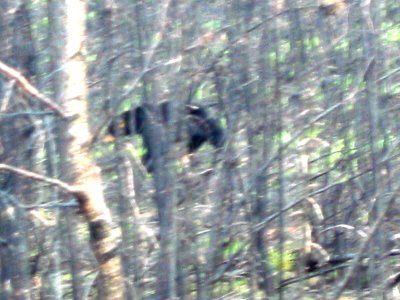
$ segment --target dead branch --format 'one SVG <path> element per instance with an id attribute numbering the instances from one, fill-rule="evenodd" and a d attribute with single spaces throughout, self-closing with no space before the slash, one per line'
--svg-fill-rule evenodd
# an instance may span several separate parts
<path id="1" fill-rule="evenodd" d="M 69 193 L 76 194 L 80 192 L 77 188 L 60 180 L 52 178 L 39 174 L 23 169 L 12 166 L 5 164 L 0 164 L 0 172 L 3 171 L 8 171 L 13 173 L 21 177 L 32 180 L 46 183 L 50 185 L 55 186 Z"/>
<path id="2" fill-rule="evenodd" d="M 31 95 L 37 99 L 46 106 L 48 107 L 62 117 L 67 119 L 67 115 L 63 112 L 62 108 L 58 105 L 51 99 L 42 93 L 36 88 L 19 72 L 15 69 L 7 65 L 0 61 L 0 72 L 4 75 L 13 80 L 15 80 L 17 85 L 27 94 Z"/>

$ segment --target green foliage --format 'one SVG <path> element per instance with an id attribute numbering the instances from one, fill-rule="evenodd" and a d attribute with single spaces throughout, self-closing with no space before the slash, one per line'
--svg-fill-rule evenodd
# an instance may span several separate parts
<path id="1" fill-rule="evenodd" d="M 345 147 L 345 140 L 343 139 L 337 139 L 337 140 L 332 143 L 334 144 L 331 144 L 331 153 L 329 157 L 330 165 L 333 166 L 336 162 L 342 158 L 343 158 L 343 151 Z"/>
<path id="2" fill-rule="evenodd" d="M 382 33 L 381 38 L 382 36 L 382 41 L 388 43 L 395 43 L 400 42 L 400 25 L 390 26 L 386 26 L 389 24 L 385 24 L 387 25 L 382 27 L 384 27 L 384 31 Z"/>
<path id="3" fill-rule="evenodd" d="M 90 54 L 86 56 L 86 61 L 89 63 L 95 62 L 97 59 L 97 55 L 95 54 Z"/>
<path id="4" fill-rule="evenodd" d="M 42 19 L 41 17 L 40 24 L 40 25 L 44 26 L 48 26 L 49 22 L 49 21 L 48 17 L 43 17 Z"/>
<path id="5" fill-rule="evenodd" d="M 321 103 L 325 101 L 325 97 L 323 93 L 318 93 L 314 95 L 313 100 L 317 103 Z"/>
<path id="6" fill-rule="evenodd" d="M 195 95 L 195 102 L 200 103 L 202 99 L 213 97 L 214 93 L 214 88 L 212 85 L 204 83 L 203 85 L 202 83 L 196 91 L 194 97 Z"/>
<path id="7" fill-rule="evenodd" d="M 145 154 L 145 150 L 144 147 L 136 147 L 131 143 L 126 143 L 125 146 L 125 150 L 133 156 L 137 157 L 141 157 Z M 140 139 L 141 139 L 141 136 L 139 135 L 136 136 Z"/>
<path id="8" fill-rule="evenodd" d="M 352 76 L 345 76 L 343 80 L 338 78 L 338 85 L 339 89 L 341 86 L 342 90 L 349 90 L 351 86 L 354 81 L 354 77 Z"/>
<path id="9" fill-rule="evenodd" d="M 315 48 L 320 46 L 321 42 L 320 37 L 318 36 L 313 36 L 305 40 L 305 46 L 309 49 L 307 50 L 311 50 Z"/>
<path id="10" fill-rule="evenodd" d="M 96 147 L 94 153 L 95 158 L 98 159 L 104 156 L 105 155 L 109 155 L 109 153 L 114 151 L 115 149 L 115 144 L 113 143 L 99 143 Z"/>
<path id="11" fill-rule="evenodd" d="M 325 129 L 322 127 L 313 127 L 308 130 L 307 131 L 306 137 L 309 138 L 317 138 L 323 134 Z"/>
<path id="12" fill-rule="evenodd" d="M 395 85 L 392 87 L 393 93 L 394 94 L 399 94 L 400 92 L 400 85 Z"/>
<path id="13" fill-rule="evenodd" d="M 290 250 L 286 250 L 282 253 L 274 249 L 270 249 L 268 254 L 269 262 L 272 268 L 278 271 L 291 272 L 294 268 L 295 254 Z"/>
<path id="14" fill-rule="evenodd" d="M 202 99 L 204 94 L 204 89 L 203 91 L 204 85 L 203 83 L 196 91 L 195 96 L 196 99 Z"/>
<path id="15" fill-rule="evenodd" d="M 140 103 L 140 96 L 136 95 L 136 96 L 132 98 L 132 97 L 125 100 L 120 104 L 120 112 L 126 111 L 131 109 L 137 105 L 141 104 Z M 125 87 L 128 89 L 129 89 L 129 86 Z"/>
<path id="16" fill-rule="evenodd" d="M 229 243 L 227 247 L 224 248 L 223 252 L 223 256 L 224 258 L 228 258 L 232 255 L 236 254 L 237 252 L 242 250 L 244 248 L 245 244 L 244 242 L 238 239 L 235 239 Z"/>
<path id="17" fill-rule="evenodd" d="M 249 292 L 249 286 L 248 279 L 242 278 L 236 278 L 238 279 L 234 279 L 230 282 L 223 282 L 215 284 L 215 294 L 218 295 L 222 295 L 234 292 L 240 294 L 244 296 Z"/>
<path id="18" fill-rule="evenodd" d="M 220 20 L 211 20 L 209 21 L 204 23 L 203 26 L 206 29 L 212 30 L 216 30 L 222 27 L 220 26 L 222 25 Z"/>
<path id="19" fill-rule="evenodd" d="M 342 38 L 344 39 L 342 39 L 336 44 L 335 49 L 336 50 L 342 50 L 347 51 L 349 46 L 349 41 L 350 40 Z"/>
<path id="20" fill-rule="evenodd" d="M 286 57 L 291 51 L 290 42 L 287 40 L 281 40 L 279 46 L 280 58 L 280 62 L 284 64 L 285 62 L 286 64 Z"/>
<path id="21" fill-rule="evenodd" d="M 92 11 L 88 12 L 87 17 L 89 21 L 90 19 L 90 21 L 95 19 L 96 18 L 98 14 L 97 11 Z"/>
<path id="22" fill-rule="evenodd" d="M 266 56 L 266 59 L 272 62 L 275 62 L 276 60 L 276 53 L 274 52 L 268 52 Z"/>
<path id="23" fill-rule="evenodd" d="M 292 137 L 291 133 L 287 130 L 282 130 L 279 134 L 278 132 L 278 137 L 280 134 L 281 142 L 283 143 L 287 143 Z"/>
<path id="24" fill-rule="evenodd" d="M 279 63 L 284 64 L 286 63 L 287 57 L 291 50 L 290 49 L 290 45 L 289 41 L 285 40 L 281 40 L 279 46 Z M 272 63 L 276 63 L 277 58 L 275 50 L 267 53 L 267 59 Z"/>

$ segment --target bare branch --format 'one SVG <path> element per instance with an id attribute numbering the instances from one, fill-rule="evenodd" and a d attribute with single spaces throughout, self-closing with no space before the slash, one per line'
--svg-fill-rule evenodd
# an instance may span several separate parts
<path id="1" fill-rule="evenodd" d="M 41 208 L 47 209 L 58 208 L 56 209 L 65 208 L 79 208 L 79 204 L 75 201 L 73 200 L 68 202 L 63 203 L 59 202 L 51 202 L 42 204 L 28 205 L 20 205 L 18 206 L 22 208 L 28 210 L 43 209 Z"/>
<path id="2" fill-rule="evenodd" d="M 63 112 L 62 108 L 58 105 L 51 99 L 42 93 L 36 88 L 19 72 L 15 69 L 7 65 L 0 61 L 0 72 L 9 78 L 16 81 L 16 84 L 26 93 L 34 97 L 46 106 L 64 118 L 67 118 L 67 115 Z"/>
<path id="3" fill-rule="evenodd" d="M 0 164 L 0 172 L 3 171 L 8 171 L 13 173 L 21 177 L 29 179 L 46 183 L 50 185 L 58 187 L 63 190 L 70 193 L 75 194 L 80 191 L 73 186 L 72 186 L 60 180 L 52 178 L 39 174 L 23 169 L 15 167 L 5 164 Z"/>

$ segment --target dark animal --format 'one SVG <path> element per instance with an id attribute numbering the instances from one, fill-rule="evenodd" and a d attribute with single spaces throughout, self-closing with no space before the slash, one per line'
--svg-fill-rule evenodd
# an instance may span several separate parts
<path id="1" fill-rule="evenodd" d="M 150 141 L 150 137 L 146 128 L 150 122 L 157 119 L 158 115 L 162 124 L 166 126 L 171 122 L 170 111 L 171 107 L 170 102 L 163 102 L 157 106 L 141 105 L 131 110 L 124 112 L 113 119 L 108 127 L 108 133 L 114 136 L 130 136 L 136 134 L 141 134 L 146 152 L 143 158 L 143 162 L 149 172 L 152 172 L 153 150 Z M 185 105 L 185 118 L 184 122 L 186 126 L 188 139 L 187 148 L 188 152 L 192 153 L 199 149 L 204 143 L 208 142 L 217 149 L 223 146 L 225 139 L 224 131 L 216 119 L 210 117 L 207 111 L 204 107 L 196 105 Z"/>
<path id="2" fill-rule="evenodd" d="M 187 130 L 189 138 L 188 146 L 188 152 L 191 153 L 195 151 L 201 147 L 205 142 L 209 141 L 215 148 L 219 148 L 223 146 L 225 138 L 224 137 L 224 132 L 218 123 L 216 119 L 209 117 L 205 109 L 201 106 L 187 105 L 186 107 L 186 111 L 188 115 L 187 124 Z"/>

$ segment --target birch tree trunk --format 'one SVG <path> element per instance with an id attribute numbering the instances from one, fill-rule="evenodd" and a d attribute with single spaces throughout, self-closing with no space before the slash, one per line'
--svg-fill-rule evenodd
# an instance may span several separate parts
<path id="1" fill-rule="evenodd" d="M 90 242 L 96 258 L 99 264 L 99 278 L 98 291 L 100 299 L 124 299 L 124 288 L 121 261 L 118 251 L 120 232 L 112 221 L 110 212 L 105 202 L 100 171 L 96 165 L 90 151 L 90 144 L 91 136 L 89 129 L 88 120 L 85 51 L 85 39 L 86 1 L 70 0 L 65 2 L 65 47 L 62 51 L 65 62 L 63 67 L 65 79 L 60 101 L 67 114 L 73 117 L 62 123 L 60 132 L 62 152 L 61 156 L 65 179 L 71 182 L 77 189 L 75 196 L 79 203 L 80 212 L 88 222 L 90 234 Z"/>

